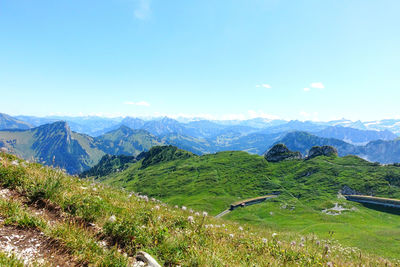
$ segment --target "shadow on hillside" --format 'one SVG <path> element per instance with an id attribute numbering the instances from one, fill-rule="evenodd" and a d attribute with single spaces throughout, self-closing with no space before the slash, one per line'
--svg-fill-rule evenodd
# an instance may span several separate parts
<path id="1" fill-rule="evenodd" d="M 359 203 L 362 204 L 364 207 L 378 211 L 392 214 L 396 215 L 400 215 L 400 208 L 388 207 L 374 204 L 366 203 Z"/>

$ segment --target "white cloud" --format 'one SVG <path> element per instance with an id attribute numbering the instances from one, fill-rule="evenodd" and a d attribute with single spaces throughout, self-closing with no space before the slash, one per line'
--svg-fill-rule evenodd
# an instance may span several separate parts
<path id="1" fill-rule="evenodd" d="M 150 3 L 151 5 L 151 0 L 137 0 L 137 6 L 135 10 L 134 11 L 134 15 L 137 19 L 144 20 L 148 18 L 150 16 L 151 10 Z"/>
<path id="2" fill-rule="evenodd" d="M 307 87 L 307 88 L 302 89 L 306 92 L 309 92 L 310 90 L 311 89 Z"/>
<path id="3" fill-rule="evenodd" d="M 212 120 L 244 120 L 258 118 L 262 118 L 271 120 L 280 119 L 282 119 L 278 116 L 265 113 L 263 111 L 257 110 L 259 111 L 250 110 L 246 112 L 248 113 L 244 113 L 220 114 L 219 115 L 200 113 L 202 114 L 190 114 L 184 113 L 172 114 L 156 112 L 153 115 L 153 117 L 164 117 L 164 116 L 175 119 L 184 119 L 189 120 L 194 118 L 199 119 L 199 118 L 203 119 Z"/>
<path id="4" fill-rule="evenodd" d="M 322 84 L 324 83 L 318 82 L 314 82 L 310 84 L 311 89 L 312 88 L 323 89 L 326 87 Z"/>
<path id="5" fill-rule="evenodd" d="M 150 105 L 149 103 L 145 101 L 141 101 L 137 102 L 128 101 L 123 103 L 126 105 L 130 105 L 141 106 L 149 107 Z"/>
<path id="6" fill-rule="evenodd" d="M 303 117 L 304 120 L 319 121 L 318 114 L 319 116 L 318 112 L 314 112 L 310 113 L 304 111 L 300 111 L 300 113 L 299 113 L 301 117 Z"/>
<path id="7" fill-rule="evenodd" d="M 262 88 L 260 87 L 264 88 L 267 88 L 268 89 L 272 88 L 270 84 L 260 84 L 255 86 L 258 88 Z"/>
<path id="8" fill-rule="evenodd" d="M 263 111 L 257 110 L 259 111 L 249 110 L 248 112 L 248 116 L 246 116 L 250 119 L 258 118 L 262 118 L 272 120 L 280 119 L 280 117 L 278 116 L 265 113 Z"/>

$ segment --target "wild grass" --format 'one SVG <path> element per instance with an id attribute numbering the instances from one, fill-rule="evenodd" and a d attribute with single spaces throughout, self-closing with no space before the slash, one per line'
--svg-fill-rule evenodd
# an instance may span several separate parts
<path id="1" fill-rule="evenodd" d="M 15 267 L 24 267 L 24 265 L 22 261 L 18 259 L 15 255 L 11 255 L 4 253 L 0 251 L 0 266 Z"/>
<path id="2" fill-rule="evenodd" d="M 32 216 L 27 212 L 17 203 L 13 201 L 9 200 L 0 199 L 0 213 L 5 219 L 3 224 L 8 225 L 12 225 L 16 226 L 20 228 L 29 228 L 42 229 L 46 227 L 46 223 L 39 218 Z"/>
<path id="3" fill-rule="evenodd" d="M 85 181 L 69 176 L 58 170 L 54 170 L 37 164 L 29 164 L 24 167 L 21 163 L 17 166 L 11 164 L 16 158 L 9 155 L 1 154 L 0 181 L 1 186 L 12 188 L 29 197 L 32 201 L 45 200 L 59 206 L 62 210 L 83 223 L 94 223 L 100 230 L 102 237 L 113 242 L 115 248 L 107 251 L 101 248 L 94 235 L 73 223 L 66 223 L 53 228 L 46 226 L 43 230 L 45 234 L 60 241 L 82 262 L 86 259 L 95 266 L 124 266 L 128 263 L 126 257 L 121 257 L 117 248 L 131 256 L 141 249 L 153 255 L 163 266 L 279 266 L 286 265 L 315 266 L 331 264 L 338 266 L 357 266 L 361 265 L 372 266 L 396 263 L 381 258 L 362 253 L 356 249 L 343 247 L 331 240 L 320 239 L 314 235 L 299 235 L 282 231 L 275 233 L 269 230 L 245 224 L 239 224 L 210 217 L 189 209 L 176 208 L 144 196 L 139 196 L 101 184 Z"/>

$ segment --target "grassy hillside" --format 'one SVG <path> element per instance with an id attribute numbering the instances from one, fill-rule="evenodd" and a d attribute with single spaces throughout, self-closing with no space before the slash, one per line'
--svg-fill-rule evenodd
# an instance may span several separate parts
<path id="1" fill-rule="evenodd" d="M 144 130 L 134 130 L 125 126 L 122 126 L 116 130 L 107 133 L 96 138 L 97 147 L 103 151 L 108 154 L 117 155 L 133 155 L 135 156 L 141 153 L 141 152 L 149 150 L 151 147 L 163 144 L 155 136 Z"/>
<path id="2" fill-rule="evenodd" d="M 105 154 L 101 159 L 98 164 L 95 165 L 95 166 L 88 170 L 83 172 L 78 176 L 83 177 L 92 177 L 94 176 L 99 177 L 108 175 L 115 172 L 119 172 L 124 170 L 128 168 L 129 166 L 137 161 L 136 157 L 132 156 L 121 155 L 115 156 L 117 155 L 111 155 Z"/>
<path id="3" fill-rule="evenodd" d="M 30 263 L 39 262 L 42 266 L 46 264 L 54 265 L 56 260 L 65 266 L 75 265 L 104 266 L 127 266 L 134 261 L 133 257 L 140 249 L 150 254 L 161 264 L 167 266 L 282 266 L 286 265 L 309 266 L 353 266 L 366 265 L 371 266 L 400 263 L 362 253 L 358 249 L 344 247 L 331 239 L 320 239 L 313 235 L 300 235 L 284 232 L 274 232 L 245 224 L 240 225 L 186 209 L 175 208 L 144 196 L 137 196 L 121 190 L 66 175 L 59 171 L 44 167 L 38 164 L 29 164 L 10 155 L 0 153 L 0 218 L 0 230 L 19 231 L 22 236 L 27 233 L 34 234 L 44 240 L 44 245 L 52 244 L 53 248 L 39 258 L 33 258 Z M 0 252 L 0 263 L 21 265 L 20 261 L 13 256 Z M 15 251 L 17 258 L 20 251 L 18 246 Z"/>
<path id="4" fill-rule="evenodd" d="M 396 198 L 400 198 L 400 168 L 393 166 L 378 166 L 355 156 L 337 157 L 317 157 L 310 160 L 298 160 L 268 163 L 263 157 L 242 152 L 221 152 L 216 154 L 180 159 L 142 168 L 140 161 L 123 172 L 103 177 L 100 180 L 110 184 L 123 187 L 162 199 L 172 204 L 187 205 L 194 208 L 207 210 L 214 215 L 226 209 L 230 203 L 242 199 L 265 195 L 274 192 L 280 192 L 279 197 L 273 201 L 232 212 L 228 218 L 239 221 L 266 226 L 272 229 L 283 229 L 287 231 L 300 231 L 304 233 L 315 233 L 324 237 L 331 235 L 348 245 L 362 247 L 367 251 L 393 257 L 400 255 L 400 247 L 396 245 L 388 246 L 392 242 L 397 242 L 395 236 L 400 234 L 400 216 L 369 209 L 361 205 L 338 198 L 338 192 L 346 186 L 360 193 Z M 338 216 L 328 215 L 321 211 L 333 208 L 336 202 L 348 209 Z M 374 220 L 368 219 L 376 216 Z M 370 235 L 362 234 L 364 231 Z M 352 233 L 347 229 L 353 229 Z"/>

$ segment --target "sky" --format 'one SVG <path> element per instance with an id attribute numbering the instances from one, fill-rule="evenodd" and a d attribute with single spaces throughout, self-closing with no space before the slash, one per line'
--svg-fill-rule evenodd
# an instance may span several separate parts
<path id="1" fill-rule="evenodd" d="M 400 117 L 399 101 L 400 97 L 400 1 L 396 0 L 198 0 L 85 0 L 0 0 L 0 112 L 15 115 L 62 115 L 139 116 L 179 116 L 224 119 L 246 119 L 255 117 L 325 121 L 342 118 L 365 121 Z"/>

